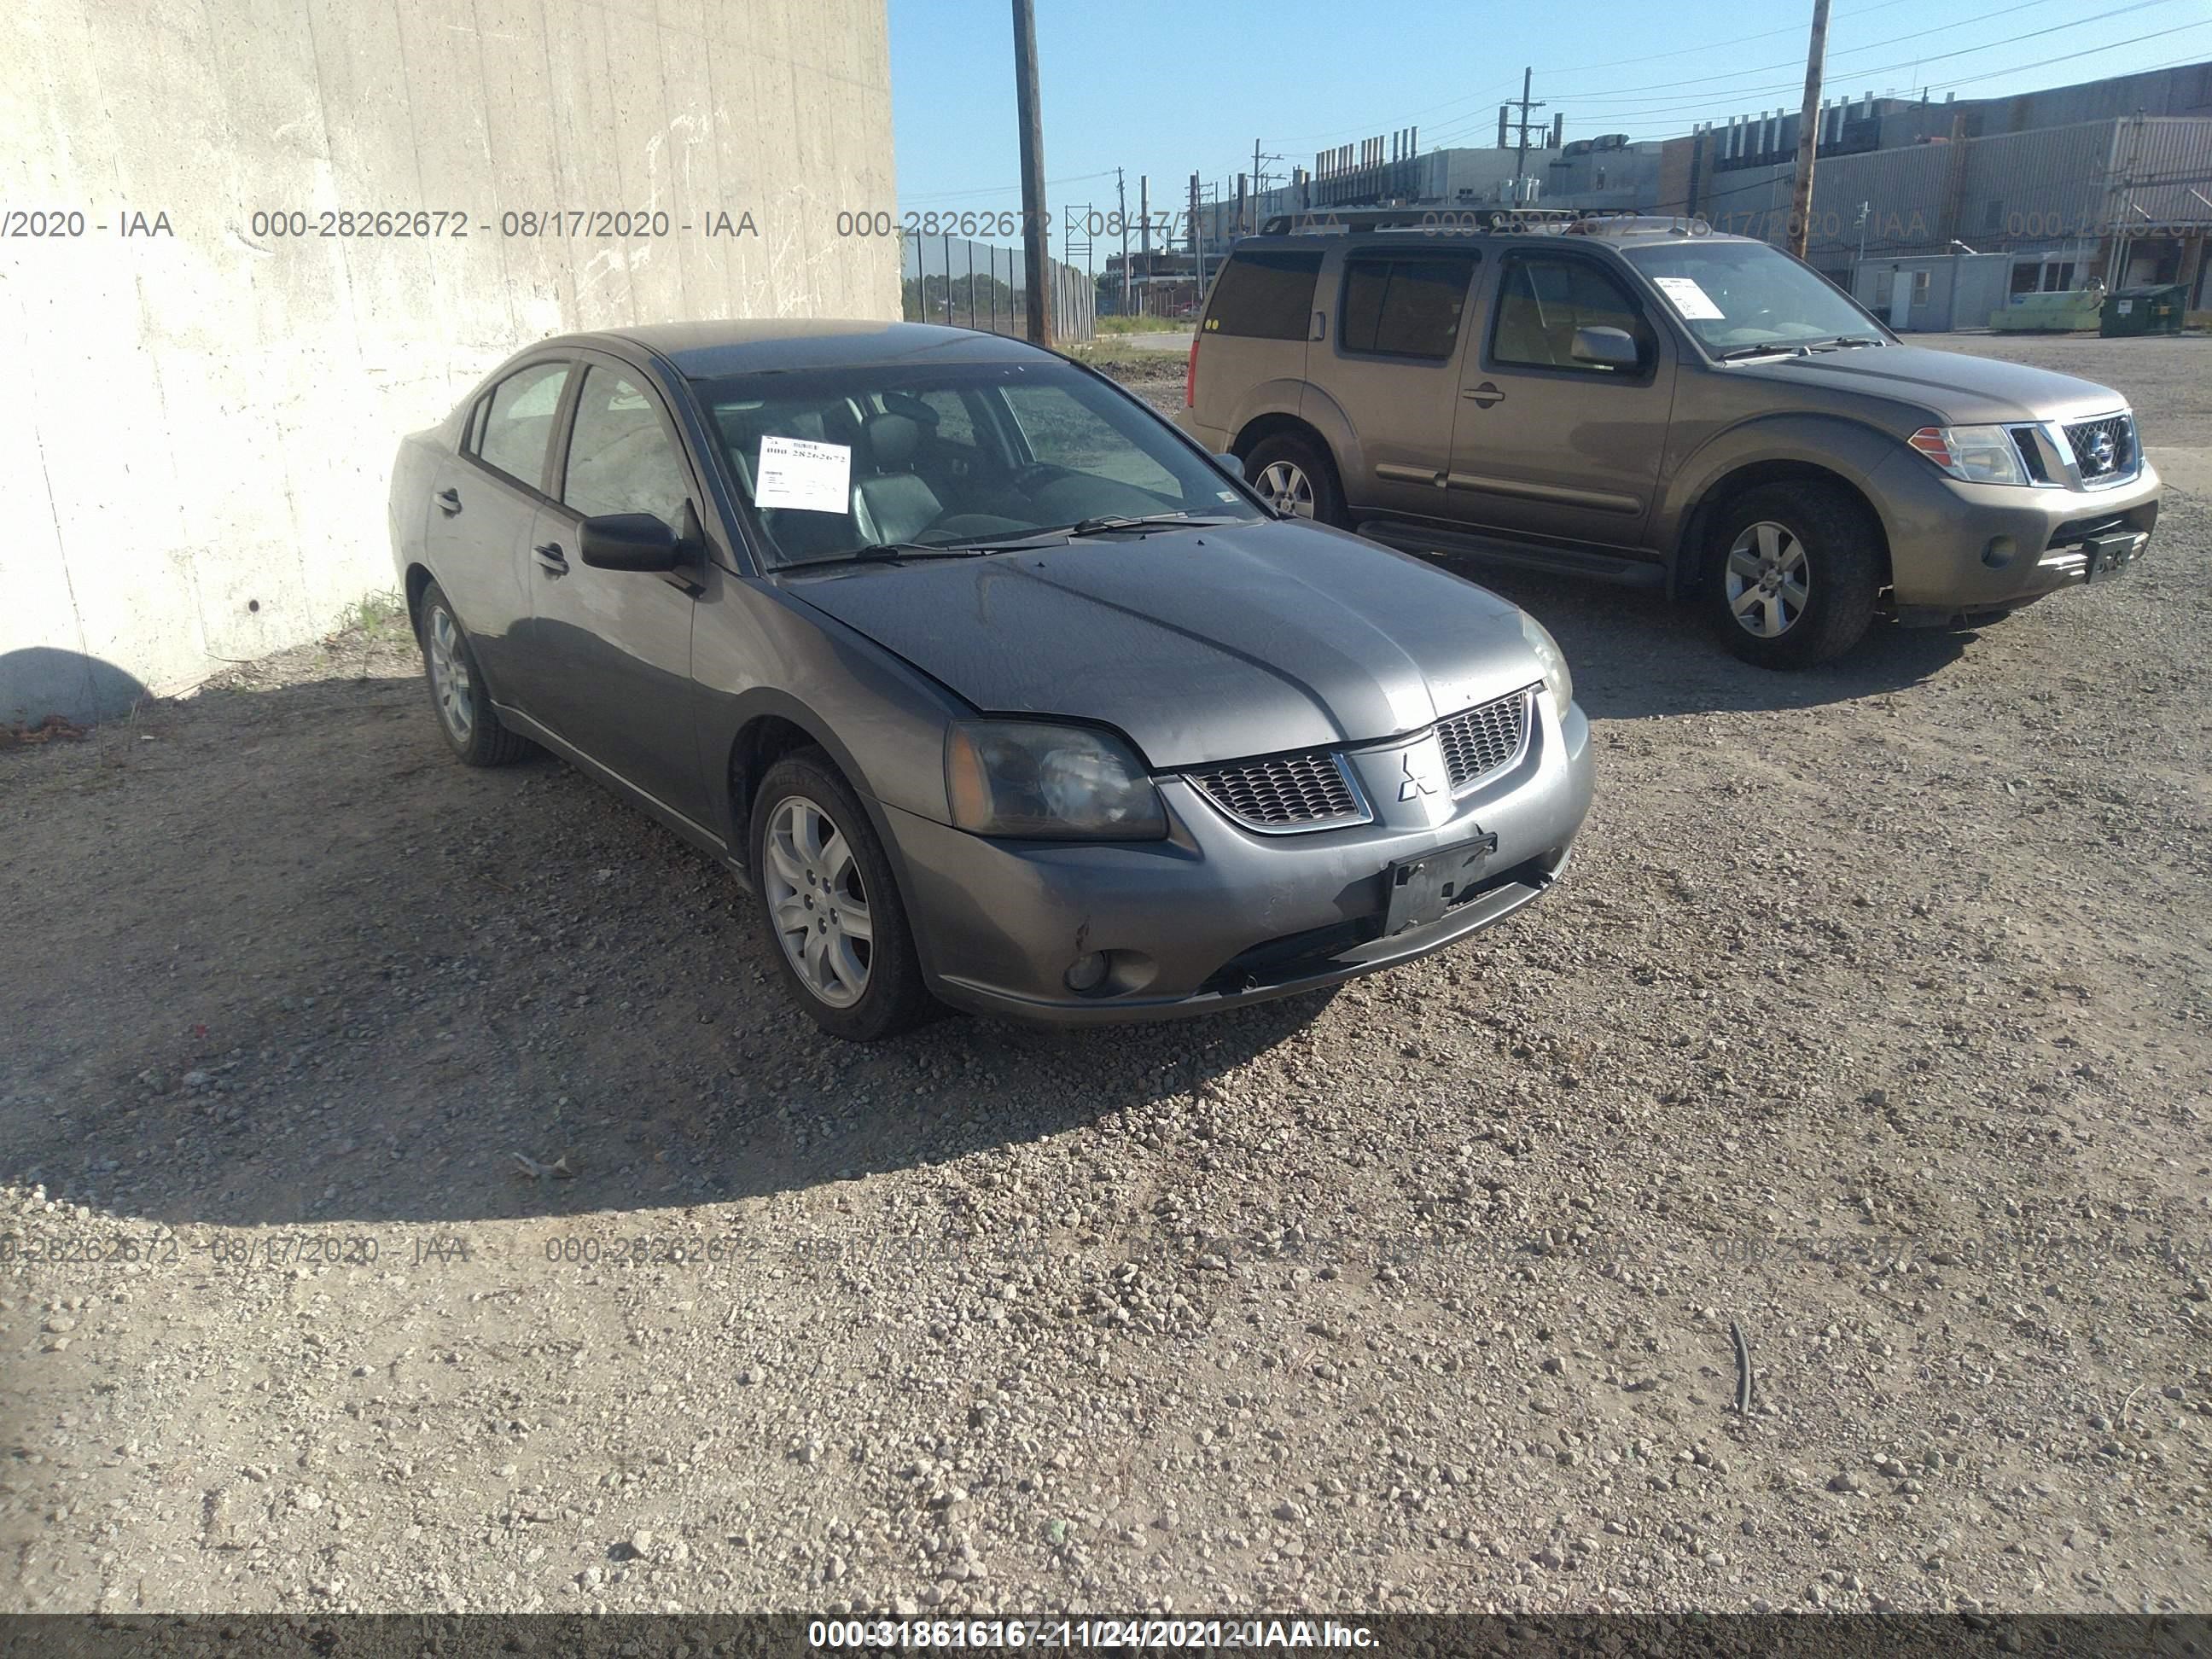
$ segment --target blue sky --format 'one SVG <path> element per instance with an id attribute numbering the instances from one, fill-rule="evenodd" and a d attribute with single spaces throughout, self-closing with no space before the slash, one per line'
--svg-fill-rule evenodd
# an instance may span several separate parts
<path id="1" fill-rule="evenodd" d="M 1408 0 L 1361 5 L 1337 0 L 1201 0 L 1201 3 L 1036 0 L 1049 202 L 1113 206 L 1114 167 L 1126 168 L 1133 213 L 1139 173 L 1152 175 L 1154 211 L 1181 207 L 1191 170 L 1223 180 L 1249 167 L 1255 138 L 1291 164 L 1310 166 L 1316 149 L 1418 124 L 1421 148 L 1494 143 L 1498 103 L 1519 95 L 1522 65 L 1534 68 L 1533 96 L 1565 116 L 1568 138 L 1622 131 L 1638 139 L 1671 137 L 1698 121 L 1799 105 L 1811 1 L 1710 9 L 1622 0 L 1513 7 Z M 1832 0 L 1826 83 L 1830 95 L 1954 91 L 1960 98 L 1998 95 L 2212 57 L 2212 8 L 2193 0 Z M 900 210 L 1013 208 L 1019 203 L 1010 0 L 888 0 Z"/>

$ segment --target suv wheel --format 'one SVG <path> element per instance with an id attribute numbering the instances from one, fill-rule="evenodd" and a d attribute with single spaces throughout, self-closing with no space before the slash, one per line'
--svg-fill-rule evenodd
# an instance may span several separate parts
<path id="1" fill-rule="evenodd" d="M 770 949 L 794 998 L 825 1031 L 849 1041 L 868 1042 L 897 1034 L 921 1022 L 933 1011 L 887 858 L 858 799 L 819 750 L 801 750 L 777 763 L 764 778 L 750 812 L 750 865 Z"/>
<path id="2" fill-rule="evenodd" d="M 1769 484 L 1748 491 L 1730 506 L 1716 525 L 1711 589 L 1718 621 L 1737 655 L 1759 666 L 1778 669 L 1800 668 L 1830 660 L 1857 644 L 1871 622 L 1881 582 L 1875 529 L 1863 507 L 1838 485 L 1807 482 Z"/>
<path id="3" fill-rule="evenodd" d="M 1245 456 L 1245 475 L 1258 492 L 1281 513 L 1340 526 L 1346 520 L 1342 495 L 1334 463 L 1322 445 L 1302 434 L 1283 433 L 1265 437 Z"/>

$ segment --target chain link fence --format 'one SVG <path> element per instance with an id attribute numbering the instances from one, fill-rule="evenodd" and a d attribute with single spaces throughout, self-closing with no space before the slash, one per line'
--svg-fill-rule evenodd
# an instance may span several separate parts
<path id="1" fill-rule="evenodd" d="M 902 315 L 906 320 L 934 323 L 1021 337 L 1027 333 L 1029 298 L 1022 251 L 954 237 L 908 234 L 902 236 Z M 1056 344 L 1090 342 L 1095 335 L 1095 288 L 1083 270 L 1057 261 L 1050 261 L 1052 333 Z"/>

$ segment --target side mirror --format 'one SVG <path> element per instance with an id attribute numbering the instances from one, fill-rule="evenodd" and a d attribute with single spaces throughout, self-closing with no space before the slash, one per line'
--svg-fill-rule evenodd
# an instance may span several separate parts
<path id="1" fill-rule="evenodd" d="M 600 515 L 584 520 L 580 531 L 580 555 L 584 565 L 602 569 L 643 572 L 667 572 L 678 567 L 683 546 L 674 529 L 656 515 L 642 513 Z"/>
<path id="2" fill-rule="evenodd" d="M 1619 370 L 1634 370 L 1641 365 L 1641 356 L 1635 339 L 1626 331 L 1613 326 L 1600 325 L 1577 328 L 1571 346 L 1571 356 L 1574 362 Z"/>
<path id="3" fill-rule="evenodd" d="M 1220 452 L 1212 453 L 1212 458 L 1218 466 L 1240 481 L 1246 477 L 1245 464 L 1242 459 L 1231 453 Z"/>

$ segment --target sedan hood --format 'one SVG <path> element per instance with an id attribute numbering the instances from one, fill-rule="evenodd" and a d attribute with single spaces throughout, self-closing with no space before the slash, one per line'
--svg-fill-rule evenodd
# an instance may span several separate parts
<path id="1" fill-rule="evenodd" d="M 907 659 L 985 713 L 1103 721 L 1127 734 L 1157 770 L 1397 735 L 1537 680 L 1540 669 L 1522 635 L 1515 608 L 1461 577 L 1342 532 L 1301 523 L 1268 522 L 1100 538 L 1061 546 L 975 557 L 842 568 L 787 578 L 786 589 Z"/>
<path id="2" fill-rule="evenodd" d="M 1935 416 L 1934 424 L 1965 424 L 2078 418 L 2118 410 L 2126 402 L 2119 394 L 2098 384 L 2031 366 L 1949 351 L 1907 345 L 1837 349 L 1786 358 L 1754 360 L 1738 371 L 1781 385 L 1889 398 Z"/>

